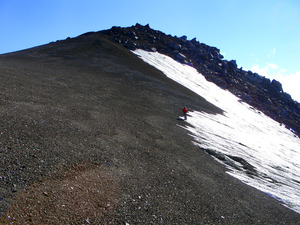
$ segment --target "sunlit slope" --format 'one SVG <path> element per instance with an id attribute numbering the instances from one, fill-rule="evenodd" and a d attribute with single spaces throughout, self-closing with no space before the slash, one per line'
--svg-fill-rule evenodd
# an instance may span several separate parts
<path id="1" fill-rule="evenodd" d="M 242 101 L 231 93 L 220 88 L 214 84 L 206 80 L 203 75 L 199 73 L 193 68 L 189 66 L 181 64 L 169 57 L 156 52 L 147 52 L 143 50 L 133 51 L 144 60 L 162 71 L 167 76 L 193 91 L 220 108 L 225 112 L 222 114 L 208 114 L 204 112 L 194 111 L 190 113 L 190 117 L 187 121 L 191 126 L 185 128 L 190 131 L 195 140 L 195 144 L 205 151 L 222 161 L 230 167 L 230 174 L 284 202 L 289 207 L 300 213 L 300 197 L 299 193 L 300 185 L 300 139 L 283 125 L 278 123 Z"/>
<path id="2" fill-rule="evenodd" d="M 1 223 L 8 224 L 15 218 L 19 219 L 15 224 L 24 224 L 33 215 L 42 220 L 62 218 L 63 207 L 68 207 L 69 223 L 80 224 L 87 221 L 98 225 L 106 221 L 115 224 L 196 224 L 200 221 L 207 224 L 220 223 L 234 224 L 249 223 L 275 223 L 279 222 L 294 223 L 299 220 L 299 215 L 281 205 L 277 201 L 231 177 L 225 172 L 225 168 L 195 146 L 185 130 L 179 127 L 177 119 L 184 105 L 193 105 L 194 110 L 200 111 L 210 114 L 223 114 L 222 110 L 176 82 L 169 79 L 161 72 L 143 61 L 127 50 L 106 40 L 101 36 L 90 33 L 77 38 L 52 43 L 20 52 L 0 56 L 0 144 L 0 188 L 1 194 L 0 207 L 2 216 Z M 97 182 L 97 187 L 113 184 L 105 190 L 108 195 L 104 202 L 98 199 L 99 193 L 91 181 Z M 77 197 L 66 199 L 74 194 L 75 190 L 81 198 Z M 77 186 L 67 186 L 75 183 L 76 179 L 81 179 Z M 30 211 L 39 206 L 45 210 Z M 63 224 L 62 220 L 56 220 L 56 224 Z M 67 195 L 59 195 L 65 191 Z"/>

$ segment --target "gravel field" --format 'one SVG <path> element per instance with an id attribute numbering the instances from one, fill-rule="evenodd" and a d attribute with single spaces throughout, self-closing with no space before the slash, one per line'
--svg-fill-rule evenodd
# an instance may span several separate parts
<path id="1" fill-rule="evenodd" d="M 130 52 L 95 34 L 90 34 L 73 39 L 69 39 L 23 51 L 0 56 L 0 206 L 1 224 L 179 224 L 300 224 L 300 215 L 282 206 L 279 202 L 265 194 L 240 182 L 227 174 L 225 168 L 191 143 L 192 139 L 179 125 L 185 126 L 185 122 L 177 120 L 183 106 L 187 105 L 191 110 L 200 110 L 210 113 L 222 113 L 222 111 L 185 88 L 167 78 L 160 72 L 145 63 Z"/>

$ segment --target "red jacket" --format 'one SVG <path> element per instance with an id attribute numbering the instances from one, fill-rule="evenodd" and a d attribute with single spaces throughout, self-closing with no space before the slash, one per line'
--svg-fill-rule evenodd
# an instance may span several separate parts
<path id="1" fill-rule="evenodd" d="M 186 107 L 183 108 L 183 113 L 187 113 L 188 111 Z"/>

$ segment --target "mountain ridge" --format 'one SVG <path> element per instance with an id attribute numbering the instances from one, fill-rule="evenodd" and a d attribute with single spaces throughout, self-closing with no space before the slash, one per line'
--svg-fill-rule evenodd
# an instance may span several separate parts
<path id="1" fill-rule="evenodd" d="M 235 60 L 228 61 L 220 54 L 220 50 L 215 47 L 209 46 L 203 43 L 199 43 L 196 39 L 188 40 L 186 36 L 179 37 L 168 35 L 160 31 L 154 30 L 148 24 L 144 26 L 138 23 L 134 26 L 124 28 L 115 26 L 110 29 L 98 32 L 105 35 L 110 40 L 121 45 L 127 49 L 134 50 L 139 48 L 148 51 L 156 51 L 165 54 L 182 63 L 192 66 L 197 69 L 199 73 L 203 74 L 207 80 L 212 82 L 220 87 L 229 91 L 250 105 L 264 113 L 276 121 L 285 125 L 289 129 L 299 136 L 300 134 L 300 104 L 292 99 L 288 93 L 284 92 L 281 83 L 274 79 L 272 81 L 256 73 L 238 68 Z"/>

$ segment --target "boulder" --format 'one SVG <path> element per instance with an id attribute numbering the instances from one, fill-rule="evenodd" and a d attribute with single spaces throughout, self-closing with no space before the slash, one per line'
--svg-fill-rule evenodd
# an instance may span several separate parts
<path id="1" fill-rule="evenodd" d="M 167 45 L 167 47 L 172 49 L 179 50 L 181 47 L 181 45 L 177 43 L 173 42 L 168 42 Z"/>
<path id="2" fill-rule="evenodd" d="M 271 83 L 275 88 L 278 92 L 283 92 L 282 85 L 280 82 L 274 79 L 273 79 Z"/>
<path id="3" fill-rule="evenodd" d="M 180 37 L 181 40 L 186 41 L 187 41 L 187 36 L 183 35 L 184 36 Z"/>

